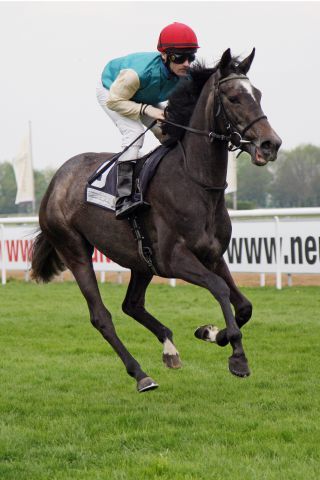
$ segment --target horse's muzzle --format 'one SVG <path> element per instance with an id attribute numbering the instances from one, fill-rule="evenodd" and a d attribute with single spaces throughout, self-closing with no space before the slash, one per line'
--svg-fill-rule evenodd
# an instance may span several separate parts
<path id="1" fill-rule="evenodd" d="M 272 134 L 260 139 L 258 139 L 248 146 L 248 149 L 245 148 L 251 156 L 252 163 L 258 166 L 262 166 L 266 165 L 270 161 L 275 161 L 277 157 L 277 154 L 281 145 L 282 141 L 278 135 L 273 131 Z"/>

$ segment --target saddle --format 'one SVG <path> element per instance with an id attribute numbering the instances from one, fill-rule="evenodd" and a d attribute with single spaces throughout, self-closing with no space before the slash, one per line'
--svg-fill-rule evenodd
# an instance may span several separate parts
<path id="1" fill-rule="evenodd" d="M 121 152 L 103 162 L 89 179 L 86 188 L 86 202 L 108 210 L 115 211 L 117 179 L 117 163 Z M 147 191 L 148 186 L 156 171 L 161 161 L 168 152 L 172 149 L 173 145 L 161 145 L 136 161 L 134 172 L 133 188 L 132 197 L 139 191 L 144 197 Z"/>

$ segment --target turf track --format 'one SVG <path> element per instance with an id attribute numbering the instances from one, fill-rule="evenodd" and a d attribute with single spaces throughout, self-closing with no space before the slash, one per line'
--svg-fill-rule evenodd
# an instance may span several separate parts
<path id="1" fill-rule="evenodd" d="M 103 297 L 112 313 L 119 335 L 143 367 L 160 385 L 160 389 L 144 394 L 135 393 L 135 383 L 126 373 L 119 359 L 90 324 L 86 305 L 76 285 L 69 282 L 38 286 L 17 281 L 12 281 L 1 288 L 0 347 L 0 480 L 153 480 L 158 479 L 191 480 L 218 479 L 271 480 L 320 479 L 319 384 L 320 297 L 318 287 L 294 287 L 278 291 L 272 288 L 242 289 L 254 303 L 254 318 L 243 330 L 244 344 L 253 375 L 247 379 L 234 378 L 227 370 L 230 347 L 222 348 L 196 340 L 192 333 L 198 325 L 212 321 L 223 327 L 223 322 L 219 307 L 207 292 L 192 286 L 153 285 L 148 289 L 147 307 L 174 331 L 176 344 L 183 360 L 183 370 L 171 371 L 161 364 L 161 346 L 150 333 L 121 312 L 121 304 L 126 287 L 107 284 L 102 287 Z"/>

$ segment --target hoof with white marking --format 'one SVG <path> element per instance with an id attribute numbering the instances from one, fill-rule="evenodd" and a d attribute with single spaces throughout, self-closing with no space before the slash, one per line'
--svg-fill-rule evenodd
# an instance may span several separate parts
<path id="1" fill-rule="evenodd" d="M 176 348 L 172 341 L 167 338 L 163 343 L 164 348 L 163 352 L 163 356 L 162 356 L 164 364 L 169 368 L 171 368 L 176 369 L 181 368 L 182 365 L 180 359 L 179 353 Z"/>
<path id="2" fill-rule="evenodd" d="M 139 393 L 141 393 L 158 388 L 159 385 L 150 377 L 144 377 L 144 378 L 137 382 L 137 389 Z"/>
<path id="3" fill-rule="evenodd" d="M 162 359 L 163 357 L 163 362 L 168 368 L 177 369 L 178 369 L 182 367 L 182 365 L 179 354 L 172 355 L 163 353 Z"/>
<path id="4" fill-rule="evenodd" d="M 194 333 L 195 337 L 204 341 L 206 341 L 212 343 L 216 343 L 216 338 L 219 331 L 219 330 L 216 326 L 212 325 L 206 325 L 198 327 Z"/>

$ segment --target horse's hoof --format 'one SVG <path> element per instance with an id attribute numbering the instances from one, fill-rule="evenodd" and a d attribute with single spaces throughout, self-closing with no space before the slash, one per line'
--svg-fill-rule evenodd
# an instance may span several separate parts
<path id="1" fill-rule="evenodd" d="M 244 378 L 244 377 L 248 377 L 250 375 L 250 371 L 249 369 L 247 360 L 244 354 L 241 354 L 243 355 L 229 357 L 229 369 L 232 374 L 236 376 Z"/>
<path id="2" fill-rule="evenodd" d="M 216 326 L 212 325 L 206 325 L 198 327 L 194 333 L 195 337 L 202 340 L 213 343 L 216 343 L 216 337 L 219 331 L 219 330 Z"/>
<path id="3" fill-rule="evenodd" d="M 182 365 L 179 354 L 172 355 L 168 354 L 163 354 L 162 356 L 163 362 L 168 368 L 177 369 L 181 368 L 182 366 Z"/>
<path id="4" fill-rule="evenodd" d="M 145 392 L 151 390 L 158 388 L 159 385 L 150 377 L 144 377 L 144 378 L 137 382 L 137 389 L 139 393 Z"/>

